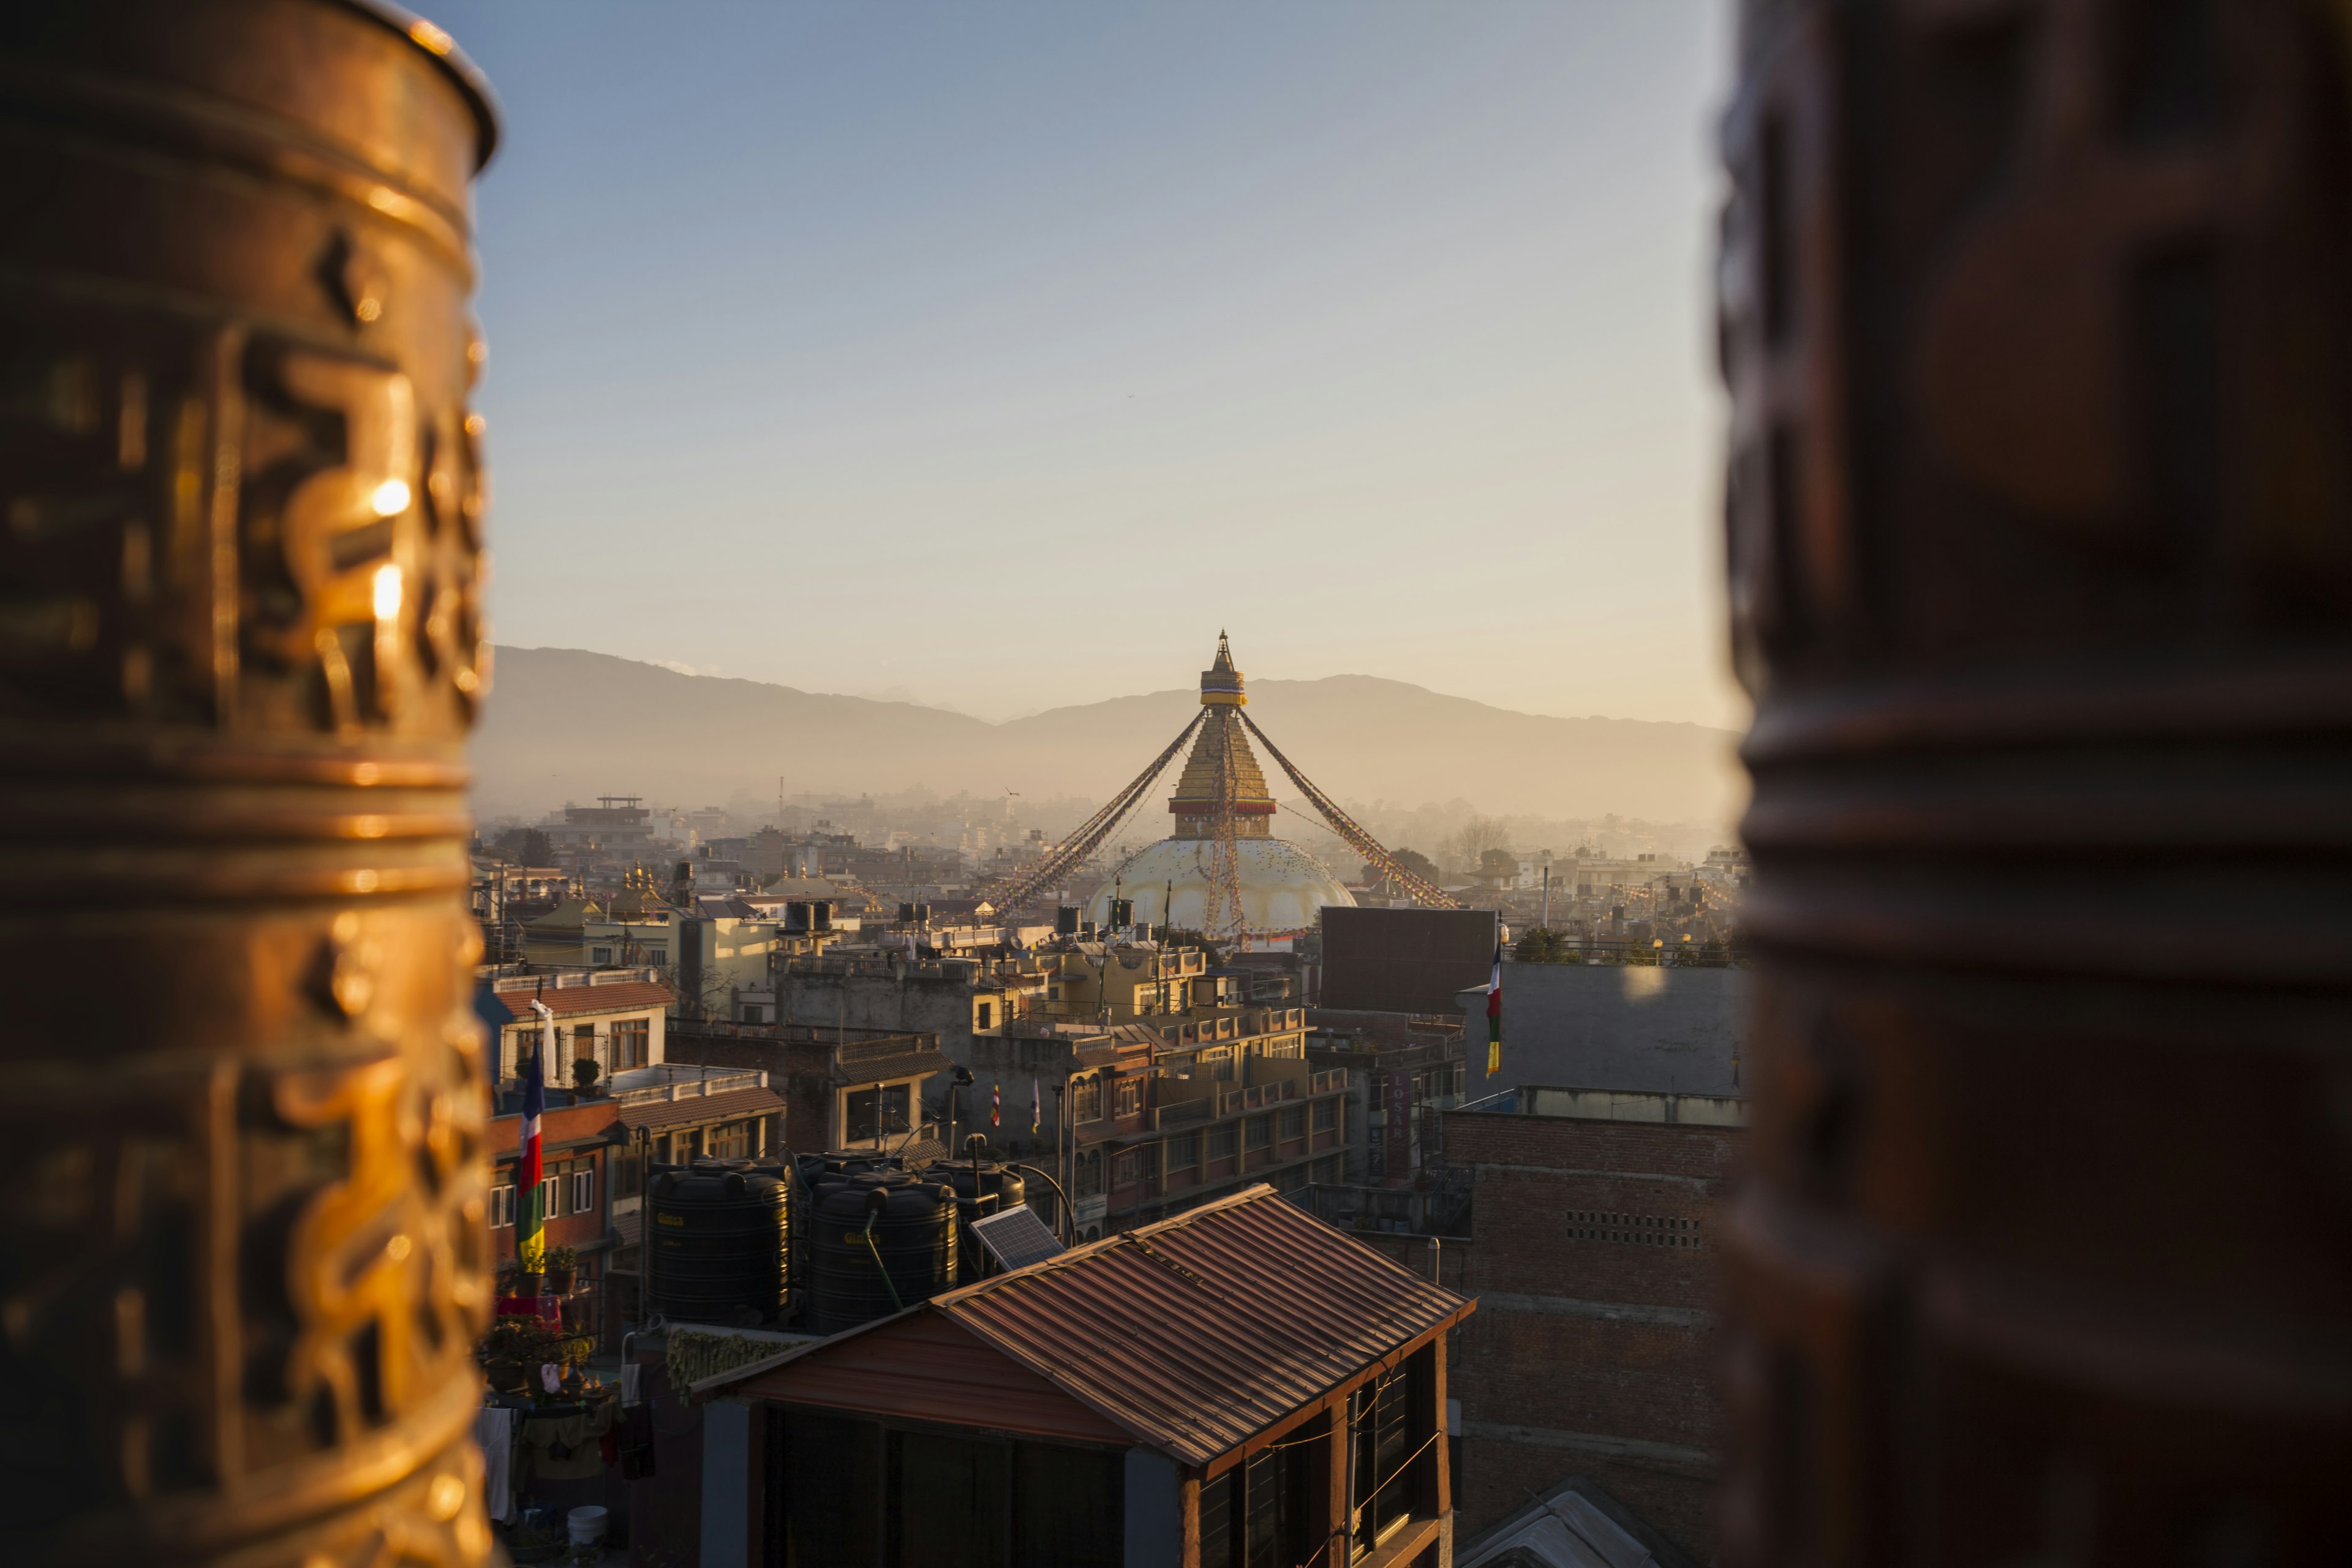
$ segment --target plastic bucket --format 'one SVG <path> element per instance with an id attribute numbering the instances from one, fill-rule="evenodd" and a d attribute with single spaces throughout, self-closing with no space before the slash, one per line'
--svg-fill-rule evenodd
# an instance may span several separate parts
<path id="1" fill-rule="evenodd" d="M 572 1545 L 593 1545 L 603 1542 L 607 1532 L 608 1510 L 601 1506 L 585 1506 L 570 1510 L 567 1515 L 568 1537 Z"/>

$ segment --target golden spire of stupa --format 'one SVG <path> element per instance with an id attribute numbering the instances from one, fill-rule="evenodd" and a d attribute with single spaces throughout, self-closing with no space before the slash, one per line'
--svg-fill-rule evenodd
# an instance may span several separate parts
<path id="1" fill-rule="evenodd" d="M 1201 704 L 1208 710 L 1169 805 L 1177 819 L 1172 837 L 1213 838 L 1221 807 L 1228 806 L 1234 815 L 1235 837 L 1267 837 L 1276 806 L 1236 710 L 1246 703 L 1243 675 L 1234 664 L 1226 635 L 1222 629 L 1213 665 L 1201 675 Z"/>

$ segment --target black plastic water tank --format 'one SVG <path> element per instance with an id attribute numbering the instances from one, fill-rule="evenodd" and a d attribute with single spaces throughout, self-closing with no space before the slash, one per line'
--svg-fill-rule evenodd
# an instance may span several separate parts
<path id="1" fill-rule="evenodd" d="M 835 1333 L 889 1313 L 952 1287 L 956 1279 L 956 1210 L 953 1188 L 919 1181 L 900 1172 L 865 1173 L 828 1190 L 815 1206 L 811 1289 L 805 1327 L 814 1333 Z"/>
<path id="2" fill-rule="evenodd" d="M 778 1175 L 742 1168 L 749 1163 L 702 1161 L 687 1169 L 663 1169 L 647 1183 L 646 1243 L 648 1303 L 653 1310 L 676 1321 L 749 1327 L 781 1321 L 790 1305 L 787 1261 L 790 1237 L 791 1185 Z"/>
<path id="3" fill-rule="evenodd" d="M 993 1205 L 983 1205 L 990 1215 L 1023 1205 L 1025 1199 L 1025 1182 L 1011 1165 L 982 1162 L 976 1168 L 969 1163 L 931 1167 L 930 1175 L 944 1175 L 955 1187 L 960 1199 L 968 1202 L 991 1194 L 998 1200 Z"/>

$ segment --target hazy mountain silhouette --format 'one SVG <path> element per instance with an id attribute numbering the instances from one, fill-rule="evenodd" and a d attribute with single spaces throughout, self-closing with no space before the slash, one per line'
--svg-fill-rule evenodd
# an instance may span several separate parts
<path id="1" fill-rule="evenodd" d="M 999 724 L 916 704 L 821 694 L 751 680 L 680 674 L 667 668 L 582 650 L 498 648 L 494 692 L 471 749 L 483 814 L 532 813 L 606 793 L 637 794 L 675 805 L 723 803 L 739 791 L 772 795 L 781 774 L 789 792 L 883 793 L 926 785 L 940 794 L 1107 796 L 1139 773 L 1196 710 L 1197 691 L 1181 689 L 1047 710 Z M 1484 812 L 1570 817 L 1618 814 L 1663 822 L 1728 822 L 1740 797 L 1732 732 L 1693 724 L 1528 715 L 1387 679 L 1343 675 L 1313 681 L 1251 680 L 1249 712 L 1307 777 L 1341 802 L 1383 799 L 1400 806 L 1462 798 Z M 1278 796 L 1297 794 L 1269 756 L 1261 759 Z"/>

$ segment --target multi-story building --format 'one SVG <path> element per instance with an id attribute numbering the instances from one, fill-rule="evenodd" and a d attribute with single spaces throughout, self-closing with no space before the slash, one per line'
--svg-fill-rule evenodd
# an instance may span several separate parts
<path id="1" fill-rule="evenodd" d="M 1456 1110 L 1444 1116 L 1448 1159 L 1475 1178 L 1471 1242 L 1453 1253 L 1464 1293 L 1479 1299 L 1481 1312 L 1465 1330 L 1452 1392 L 1461 1402 L 1463 1531 L 1472 1534 L 1578 1475 L 1597 1478 L 1608 1490 L 1700 1562 L 1713 1559 L 1709 1508 L 1725 1432 L 1715 1384 L 1720 1238 L 1732 1173 L 1745 1142 L 1746 1103 L 1730 1096 L 1521 1086 L 1503 1110 Z"/>
<path id="2" fill-rule="evenodd" d="M 575 1256 L 573 1287 L 565 1309 L 572 1324 L 607 1342 L 637 1310 L 643 1173 L 650 1162 L 680 1163 L 700 1156 L 742 1158 L 764 1155 L 775 1147 L 785 1100 L 769 1086 L 765 1072 L 664 1063 L 623 1071 L 591 1090 L 550 1088 L 541 1122 L 544 1243 L 549 1248 L 570 1247 Z M 493 1169 L 487 1220 L 490 1258 L 501 1268 L 516 1261 L 524 1195 L 519 1185 L 521 1094 L 502 1091 L 486 1135 Z"/>
<path id="3" fill-rule="evenodd" d="M 1308 1013 L 1307 1058 L 1316 1068 L 1345 1072 L 1350 1120 L 1363 1127 L 1364 1136 L 1351 1144 L 1341 1181 L 1365 1186 L 1411 1185 L 1440 1159 L 1442 1112 L 1463 1102 L 1466 1068 L 1460 1017 L 1311 1008 Z"/>
<path id="4" fill-rule="evenodd" d="M 871 1148 L 907 1149 L 925 1139 L 944 1150 L 950 1136 L 942 1117 L 943 1095 L 935 1102 L 926 1092 L 932 1081 L 953 1068 L 931 1034 L 806 1024 L 679 1020 L 672 1035 L 677 1056 L 712 1067 L 757 1069 L 787 1103 L 781 1141 L 798 1153 Z"/>
<path id="5" fill-rule="evenodd" d="M 545 1025 L 530 1005 L 536 1000 L 549 1008 L 557 1036 L 556 1051 L 544 1068 L 550 1089 L 569 1089 L 575 1083 L 575 1061 L 594 1061 L 599 1082 L 631 1070 L 658 1065 L 666 1059 L 667 1016 L 677 995 L 651 968 L 499 974 L 490 981 L 492 992 L 511 1020 L 501 1024 L 496 1047 L 494 1077 L 501 1092 L 520 1090 L 519 1074 L 525 1059 L 538 1046 Z"/>
<path id="6" fill-rule="evenodd" d="M 654 831 L 650 814 L 638 795 L 600 796 L 595 806 L 582 806 L 567 803 L 560 814 L 540 825 L 559 858 L 574 869 L 597 862 L 625 866 L 654 855 Z"/>
<path id="7" fill-rule="evenodd" d="M 937 930 L 862 931 L 863 944 L 793 956 L 777 970 L 778 990 L 761 995 L 777 1021 L 873 1031 L 929 1033 L 953 1062 L 971 1064 L 974 1039 L 1000 1034 L 1009 1020 L 1037 1016 L 1061 979 L 1057 957 L 1010 950 L 1035 929 L 985 927 L 970 931 L 971 941 L 948 955 L 920 956 L 927 940 L 947 940 L 952 933 Z"/>
<path id="8" fill-rule="evenodd" d="M 1157 1219 L 1262 1180 L 1290 1193 L 1316 1180 L 1339 1181 L 1351 1127 L 1344 1107 L 1345 1074 L 1316 1069 L 1305 1059 L 1303 1009 L 1216 1009 L 1200 1016 L 1159 1018 L 1104 1026 L 1028 1019 L 977 1045 L 972 1068 L 974 1105 L 1012 1108 L 992 1139 L 1052 1167 L 1072 1201 L 1076 1235 L 1088 1238 Z M 1039 1105 L 1039 1129 L 1030 1133 L 1032 1102 Z"/>

